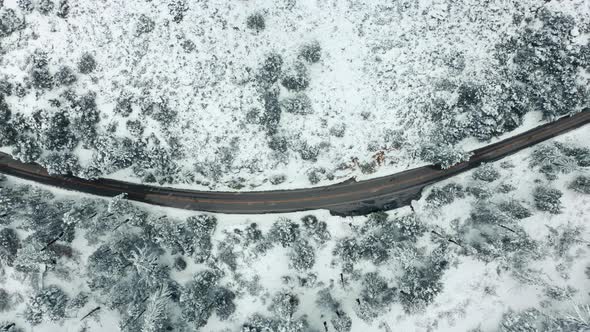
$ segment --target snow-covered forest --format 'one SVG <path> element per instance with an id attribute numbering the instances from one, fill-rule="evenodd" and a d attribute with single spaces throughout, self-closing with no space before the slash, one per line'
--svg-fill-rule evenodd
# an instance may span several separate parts
<path id="1" fill-rule="evenodd" d="M 421 0 L 323 1 L 307 0 L 255 1 L 118 0 L 98 1 L 40 0 L 4 0 L 0 13 L 0 148 L 21 160 L 39 162 L 55 173 L 69 173 L 88 178 L 103 176 L 202 189 L 242 190 L 301 187 L 338 182 L 353 176 L 364 177 L 387 174 L 425 163 L 451 164 L 465 158 L 467 148 L 484 145 L 502 135 L 588 107 L 590 7 L 588 1 L 507 1 Z"/>
<path id="2" fill-rule="evenodd" d="M 390 174 L 428 163 L 448 167 L 469 157 L 469 151 L 561 117 L 590 108 L 590 0 L 274 0 L 0 0 L 0 150 L 25 163 L 38 162 L 51 173 L 205 190 L 264 190 L 302 188 Z M 246 216 L 191 212 L 130 202 L 124 195 L 103 198 L 55 189 L 0 174 L 0 332 L 81 332 L 85 331 L 340 332 L 450 331 L 553 332 L 590 331 L 590 130 L 587 126 L 430 186 L 410 206 L 360 217 L 340 217 L 321 211 Z"/>
<path id="3" fill-rule="evenodd" d="M 588 218 L 590 211 L 590 144 L 580 145 L 588 130 L 583 128 L 543 144 L 430 187 L 411 207 L 354 218 L 331 217 L 325 210 L 277 215 L 250 216 L 202 214 L 132 203 L 121 197 L 103 199 L 42 187 L 11 178 L 2 178 L 0 193 L 0 265 L 0 327 L 7 331 L 238 331 L 242 332 L 287 331 L 291 332 L 356 331 L 588 331 L 590 327 L 590 252 Z"/>

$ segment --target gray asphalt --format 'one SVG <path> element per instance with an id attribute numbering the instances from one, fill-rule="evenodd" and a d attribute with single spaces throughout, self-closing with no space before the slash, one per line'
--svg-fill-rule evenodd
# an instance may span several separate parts
<path id="1" fill-rule="evenodd" d="M 344 216 L 361 215 L 376 211 L 393 209 L 410 204 L 412 200 L 419 198 L 424 187 L 476 167 L 482 163 L 495 161 L 528 147 L 590 123 L 590 111 L 581 112 L 535 128 L 520 134 L 473 151 L 470 160 L 442 170 L 439 166 L 427 166 L 411 169 L 391 175 L 358 182 L 352 179 L 339 184 L 319 187 L 290 190 L 237 192 L 196 191 L 146 185 L 107 179 L 88 180 L 70 176 L 51 175 L 42 167 L 36 164 L 26 164 L 14 159 L 8 154 L 0 153 L 0 172 L 9 175 L 64 189 L 77 191 L 101 196 L 112 197 L 125 192 L 130 200 L 163 206 L 200 211 L 234 214 L 253 214 L 276 213 L 321 209 L 328 209 L 332 214 Z"/>

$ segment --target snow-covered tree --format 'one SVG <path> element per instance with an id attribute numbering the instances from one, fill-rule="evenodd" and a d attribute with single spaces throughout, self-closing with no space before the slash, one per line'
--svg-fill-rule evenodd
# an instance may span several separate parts
<path id="1" fill-rule="evenodd" d="M 552 188 L 545 186 L 539 186 L 534 189 L 533 196 L 535 202 L 535 206 L 540 210 L 549 212 L 553 214 L 560 214 L 562 206 L 561 201 L 562 192 L 558 189 Z"/>
<path id="2" fill-rule="evenodd" d="M 33 325 L 37 325 L 44 321 L 58 321 L 64 318 L 66 306 L 68 301 L 68 297 L 63 290 L 53 284 L 47 287 L 38 291 L 30 300 L 24 313 L 25 317 L 25 320 Z"/>

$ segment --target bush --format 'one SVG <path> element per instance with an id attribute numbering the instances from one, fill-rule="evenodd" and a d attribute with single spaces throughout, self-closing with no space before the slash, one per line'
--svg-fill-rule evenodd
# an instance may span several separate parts
<path id="1" fill-rule="evenodd" d="M 22 18 L 18 17 L 16 13 L 13 9 L 9 8 L 4 8 L 0 14 L 0 37 L 5 37 L 11 34 L 16 31 L 24 28 L 24 21 Z"/>
<path id="2" fill-rule="evenodd" d="M 169 13 L 172 17 L 175 23 L 179 23 L 183 20 L 185 13 L 189 8 L 187 3 L 186 0 L 174 0 L 168 4 Z"/>
<path id="3" fill-rule="evenodd" d="M 89 53 L 84 53 L 81 57 L 78 63 L 78 69 L 80 73 L 84 74 L 88 74 L 92 72 L 96 69 L 97 65 L 96 61 L 93 56 Z"/>
<path id="4" fill-rule="evenodd" d="M 303 93 L 296 93 L 293 97 L 289 97 L 285 98 L 281 101 L 281 109 L 286 112 L 295 114 L 304 115 L 313 113 L 311 101 L 309 97 Z"/>
<path id="5" fill-rule="evenodd" d="M 262 83 L 268 85 L 275 83 L 279 78 L 281 74 L 282 70 L 283 62 L 281 55 L 274 53 L 270 53 L 272 54 L 267 55 L 263 62 L 258 75 L 258 80 Z"/>
<path id="6" fill-rule="evenodd" d="M 186 261 L 180 256 L 177 256 L 174 260 L 174 268 L 178 271 L 183 271 L 186 269 L 187 265 Z"/>
<path id="7" fill-rule="evenodd" d="M 420 156 L 424 161 L 438 165 L 443 168 L 448 168 L 460 162 L 465 161 L 469 159 L 470 154 L 461 150 L 459 150 L 450 145 L 438 144 L 427 144 L 421 149 Z"/>
<path id="8" fill-rule="evenodd" d="M 10 295 L 5 289 L 1 288 L 0 289 L 0 312 L 4 312 L 10 310 L 10 308 L 12 304 L 11 296 Z"/>
<path id="9" fill-rule="evenodd" d="M 576 177 L 569 187 L 570 188 L 577 192 L 585 194 L 590 194 L 590 177 L 582 175 L 581 175 L 577 177 Z"/>
<path id="10" fill-rule="evenodd" d="M 0 265 L 4 265 L 11 266 L 15 259 L 18 249 L 20 245 L 18 237 L 16 232 L 11 228 L 3 228 L 0 232 Z"/>
<path id="11" fill-rule="evenodd" d="M 463 187 L 459 184 L 454 183 L 450 183 L 442 187 L 436 187 L 432 189 L 432 190 L 426 198 L 426 202 L 434 206 L 439 207 L 445 205 L 450 204 L 457 198 L 461 198 L 465 197 L 464 191 Z"/>
<path id="12" fill-rule="evenodd" d="M 278 93 L 266 91 L 263 95 L 263 99 L 265 111 L 260 121 L 267 131 L 267 135 L 274 136 L 277 132 L 281 117 L 281 109 L 280 104 L 278 100 Z"/>
<path id="13" fill-rule="evenodd" d="M 320 42 L 315 41 L 307 44 L 303 45 L 300 51 L 299 52 L 299 56 L 305 60 L 310 63 L 318 63 L 321 57 L 321 47 L 319 43 Z"/>
<path id="14" fill-rule="evenodd" d="M 67 86 L 71 85 L 77 81 L 77 78 L 74 72 L 70 67 L 66 66 L 61 66 L 58 70 L 56 74 L 54 76 L 54 81 L 59 85 L 63 85 Z"/>
<path id="15" fill-rule="evenodd" d="M 25 317 L 25 320 L 35 326 L 46 320 L 51 321 L 59 321 L 63 319 L 65 314 L 65 310 L 67 305 L 68 299 L 67 295 L 59 288 L 57 286 L 51 285 L 44 289 L 41 289 L 30 301 L 24 313 Z"/>
<path id="16" fill-rule="evenodd" d="M 41 112 L 42 120 L 45 122 L 40 133 L 41 137 L 41 142 L 44 148 L 51 150 L 69 150 L 75 146 L 77 142 L 70 130 L 70 121 L 65 111 L 59 111 L 52 114 L 47 114 L 47 112 Z"/>
<path id="17" fill-rule="evenodd" d="M 384 312 L 390 304 L 394 302 L 397 298 L 397 290 L 389 286 L 386 280 L 375 272 L 364 274 L 362 281 L 362 288 L 360 298 L 357 302 L 359 304 L 357 308 L 359 315 L 363 320 L 370 321 Z"/>
<path id="18" fill-rule="evenodd" d="M 138 37 L 144 34 L 150 33 L 151 32 L 155 29 L 155 22 L 150 18 L 144 14 L 141 14 L 137 22 L 136 29 L 136 36 Z"/>
<path id="19" fill-rule="evenodd" d="M 32 0 L 17 0 L 17 5 L 22 11 L 27 12 L 32 12 L 34 8 L 34 6 L 32 2 Z"/>
<path id="20" fill-rule="evenodd" d="M 278 292 L 273 296 L 269 310 L 282 320 L 291 320 L 294 314 L 297 310 L 300 302 L 298 297 L 296 295 L 286 292 Z"/>
<path id="21" fill-rule="evenodd" d="M 47 15 L 51 12 L 52 12 L 55 6 L 54 2 L 50 0 L 40 0 L 38 5 L 37 7 L 38 11 L 42 14 Z"/>
<path id="22" fill-rule="evenodd" d="M 300 147 L 298 151 L 302 160 L 316 162 L 320 151 L 319 152 L 319 147 L 311 145 L 310 146 L 307 142 L 303 142 Z"/>
<path id="23" fill-rule="evenodd" d="M 399 294 L 400 300 L 404 309 L 407 313 L 412 313 L 423 310 L 427 306 L 434 301 L 435 297 L 443 290 L 443 284 L 441 281 L 444 271 L 448 266 L 445 256 L 436 250 L 431 255 L 426 265 L 422 267 L 413 267 L 405 271 L 399 282 Z"/>
<path id="24" fill-rule="evenodd" d="M 265 19 L 262 13 L 255 13 L 250 15 L 249 15 L 246 20 L 246 27 L 257 32 L 259 32 L 265 29 Z"/>
<path id="25" fill-rule="evenodd" d="M 487 182 L 492 182 L 500 178 L 500 172 L 495 169 L 493 165 L 489 164 L 485 164 L 477 168 L 473 174 L 473 178 L 477 180 L 479 180 Z"/>
<path id="26" fill-rule="evenodd" d="M 127 120 L 126 125 L 127 129 L 133 136 L 137 137 L 141 137 L 144 131 L 144 126 L 142 121 L 138 120 Z"/>
<path id="27" fill-rule="evenodd" d="M 78 159 L 76 155 L 68 151 L 62 152 L 53 151 L 44 156 L 40 162 L 47 170 L 48 174 L 69 175 L 76 175 L 80 172 L 80 167 Z"/>
<path id="28" fill-rule="evenodd" d="M 506 201 L 499 204 L 498 207 L 504 212 L 510 214 L 514 218 L 519 219 L 523 219 L 531 216 L 532 214 L 529 209 L 528 209 L 519 202 L 512 199 L 513 200 Z"/>
<path id="29" fill-rule="evenodd" d="M 560 199 L 563 193 L 560 190 L 548 187 L 542 186 L 537 187 L 533 193 L 533 197 L 535 202 L 536 207 L 540 210 L 549 212 L 553 214 L 557 214 L 561 212 L 561 203 Z"/>
<path id="30" fill-rule="evenodd" d="M 305 89 L 309 86 L 310 80 L 308 69 L 306 67 L 302 62 L 296 62 L 283 73 L 281 81 L 281 84 L 286 88 L 293 91 L 301 91 Z"/>
<path id="31" fill-rule="evenodd" d="M 293 268 L 299 271 L 304 271 L 308 270 L 312 268 L 315 262 L 315 250 L 306 240 L 300 239 L 293 244 L 293 249 L 290 255 L 291 263 Z"/>
<path id="32" fill-rule="evenodd" d="M 180 296 L 179 303 L 182 309 L 183 317 L 190 322 L 194 322 L 196 328 L 200 328 L 206 325 L 209 318 L 215 310 L 218 317 L 223 320 L 228 318 L 235 310 L 235 305 L 233 302 L 235 295 L 233 292 L 217 285 L 219 278 L 215 273 L 205 270 L 196 274 L 190 282 L 188 282 Z"/>
<path id="33" fill-rule="evenodd" d="M 300 232 L 299 225 L 293 222 L 289 219 L 281 218 L 273 223 L 269 232 L 269 239 L 274 242 L 282 245 L 280 246 L 286 247 L 291 246 L 299 237 Z"/>
<path id="34" fill-rule="evenodd" d="M 123 95 L 118 98 L 114 110 L 115 113 L 120 115 L 124 117 L 128 117 L 133 111 L 132 105 L 133 105 L 131 97 L 127 95 Z M 153 114 L 153 111 L 149 114 Z"/>
<path id="35" fill-rule="evenodd" d="M 288 143 L 286 137 L 274 135 L 269 138 L 269 142 L 268 144 L 271 149 L 278 152 L 283 153 L 287 152 L 288 148 Z"/>
<path id="36" fill-rule="evenodd" d="M 543 144 L 536 148 L 531 154 L 529 166 L 532 168 L 538 167 L 541 173 L 543 173 L 548 179 L 552 180 L 557 178 L 557 173 L 562 173 L 567 174 L 576 168 L 576 161 L 574 157 L 564 154 L 559 144 L 552 143 L 554 144 Z"/>
<path id="37" fill-rule="evenodd" d="M 13 157 L 25 163 L 30 163 L 38 160 L 42 152 L 35 138 L 25 135 L 20 135 L 17 139 L 11 153 L 12 153 Z"/>
<path id="38" fill-rule="evenodd" d="M 60 0 L 60 2 L 59 2 L 56 15 L 61 18 L 64 19 L 69 15 L 70 7 L 68 1 L 69 0 Z"/>

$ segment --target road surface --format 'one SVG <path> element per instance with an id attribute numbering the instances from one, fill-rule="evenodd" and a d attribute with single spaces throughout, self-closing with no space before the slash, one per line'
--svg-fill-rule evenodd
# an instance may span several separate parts
<path id="1" fill-rule="evenodd" d="M 523 133 L 473 151 L 472 157 L 467 161 L 443 170 L 436 166 L 427 166 L 411 169 L 391 175 L 358 182 L 351 179 L 340 184 L 304 189 L 250 192 L 224 192 L 187 190 L 153 186 L 106 179 L 89 180 L 68 176 L 49 175 L 45 169 L 36 164 L 24 164 L 14 159 L 9 155 L 0 152 L 0 172 L 13 176 L 60 188 L 102 196 L 112 197 L 125 192 L 130 200 L 163 206 L 200 211 L 204 211 L 233 214 L 251 214 L 278 213 L 319 209 L 327 209 L 333 214 L 342 216 L 361 215 L 380 210 L 388 210 L 407 205 L 413 200 L 419 198 L 424 187 L 476 167 L 482 163 L 495 161 L 530 146 L 590 123 L 590 111 L 585 111 L 535 128 Z"/>

